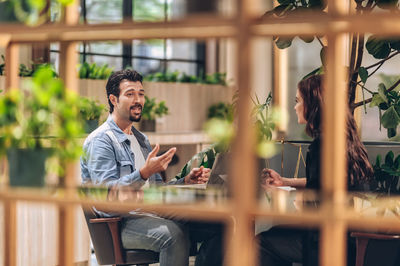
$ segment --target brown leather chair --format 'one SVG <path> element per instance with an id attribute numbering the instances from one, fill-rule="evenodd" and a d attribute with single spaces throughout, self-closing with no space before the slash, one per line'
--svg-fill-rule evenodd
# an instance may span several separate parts
<path id="1" fill-rule="evenodd" d="M 101 265 L 109 264 L 116 265 L 147 265 L 153 263 L 157 263 L 159 260 L 159 253 L 147 250 L 129 249 L 123 249 L 120 236 L 120 229 L 119 225 L 121 221 L 121 217 L 103 218 L 98 218 L 92 208 L 83 208 L 84 213 L 93 245 L 97 261 Z"/>
<path id="2" fill-rule="evenodd" d="M 400 265 L 400 235 L 386 234 L 376 233 L 356 232 L 352 232 L 351 236 L 356 238 L 356 245 L 357 249 L 356 258 L 356 266 L 370 266 L 374 265 L 391 266 L 396 266 Z"/>

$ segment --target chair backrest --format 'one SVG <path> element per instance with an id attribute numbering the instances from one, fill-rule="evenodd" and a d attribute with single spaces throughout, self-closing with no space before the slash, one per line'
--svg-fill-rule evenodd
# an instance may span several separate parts
<path id="1" fill-rule="evenodd" d="M 83 207 L 83 210 L 93 245 L 97 260 L 100 265 L 109 264 L 115 264 L 115 259 L 113 243 L 112 236 L 109 228 L 106 223 L 90 223 L 90 219 L 98 218 L 92 208 Z"/>

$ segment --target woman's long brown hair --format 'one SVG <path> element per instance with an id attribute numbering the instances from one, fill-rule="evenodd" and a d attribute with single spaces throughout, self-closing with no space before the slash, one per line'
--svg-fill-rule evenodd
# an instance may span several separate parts
<path id="1" fill-rule="evenodd" d="M 347 128 L 346 132 L 347 138 L 347 147 L 348 155 L 347 153 L 348 175 L 349 179 L 348 182 L 349 188 L 359 187 L 370 182 L 373 176 L 373 170 L 371 165 L 368 160 L 367 152 L 358 135 L 357 128 L 354 118 L 348 109 L 347 111 Z M 323 100 L 322 96 L 323 92 L 323 84 L 321 75 L 313 75 L 299 82 L 298 85 L 299 92 L 304 102 L 304 117 L 307 122 L 306 125 L 306 133 L 313 138 L 317 138 L 321 136 L 321 129 L 322 106 Z"/>

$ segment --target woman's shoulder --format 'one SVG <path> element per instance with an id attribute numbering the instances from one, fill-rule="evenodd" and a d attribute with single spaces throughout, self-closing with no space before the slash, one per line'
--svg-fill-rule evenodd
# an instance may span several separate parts
<path id="1" fill-rule="evenodd" d="M 316 137 L 318 138 L 313 139 L 311 143 L 308 148 L 310 152 L 317 153 L 320 151 L 321 142 L 321 138 L 320 137 Z"/>

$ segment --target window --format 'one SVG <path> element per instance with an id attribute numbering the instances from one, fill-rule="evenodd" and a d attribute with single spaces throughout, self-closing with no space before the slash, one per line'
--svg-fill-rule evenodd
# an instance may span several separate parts
<path id="1" fill-rule="evenodd" d="M 131 67 L 145 75 L 150 73 L 179 71 L 192 75 L 201 75 L 205 73 L 205 43 L 193 40 L 150 39 L 152 40 L 134 40 L 130 42 L 115 41 L 82 43 L 79 45 L 80 63 L 84 62 L 102 64 L 107 64 L 117 70 Z M 120 23 L 124 20 L 140 22 L 149 22 L 166 21 L 183 16 L 185 13 L 185 6 L 182 1 L 176 0 L 81 0 L 81 21 L 88 24 L 109 23 Z M 51 44 L 51 62 L 56 64 L 59 50 L 58 45 Z"/>

